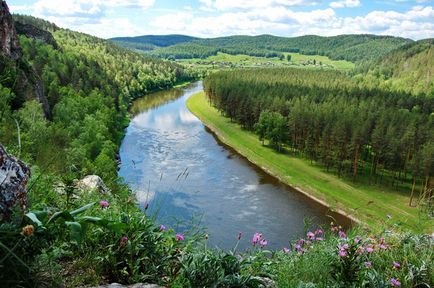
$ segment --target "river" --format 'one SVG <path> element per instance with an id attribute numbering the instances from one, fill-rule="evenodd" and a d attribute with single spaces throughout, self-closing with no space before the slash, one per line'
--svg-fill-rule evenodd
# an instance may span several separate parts
<path id="1" fill-rule="evenodd" d="M 187 108 L 185 102 L 192 95 L 202 90 L 202 82 L 197 82 L 185 87 L 156 93 L 136 101 L 131 108 L 132 117 L 120 149 L 121 165 L 119 174 L 135 193 L 143 210 L 149 204 L 146 214 L 156 216 L 159 223 L 179 229 L 185 226 L 178 226 L 179 222 L 189 223 L 191 221 L 206 228 L 209 235 L 209 245 L 227 249 L 234 247 L 239 233 L 243 234 L 239 247 L 243 249 L 249 247 L 249 242 L 254 232 L 261 232 L 268 241 L 269 249 L 281 249 L 288 246 L 288 241 L 304 235 L 304 219 L 312 219 L 312 226 L 329 223 L 332 219 L 327 216 L 327 209 L 301 194 L 284 185 L 255 166 L 219 141 Z"/>

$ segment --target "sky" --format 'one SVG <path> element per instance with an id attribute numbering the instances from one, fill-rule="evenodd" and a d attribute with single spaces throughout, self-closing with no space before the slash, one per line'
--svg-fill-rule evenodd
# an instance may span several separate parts
<path id="1" fill-rule="evenodd" d="M 33 15 L 54 22 L 59 26 L 105 38 L 124 36 L 175 34 L 182 34 L 206 38 L 233 35 L 250 35 L 271 34 L 281 36 L 319 35 L 326 36 L 367 33 L 372 34 L 400 36 L 416 40 L 434 37 L 434 0 L 334 0 L 330 1 L 318 0 L 153 0 L 6 0 L 13 13 Z"/>

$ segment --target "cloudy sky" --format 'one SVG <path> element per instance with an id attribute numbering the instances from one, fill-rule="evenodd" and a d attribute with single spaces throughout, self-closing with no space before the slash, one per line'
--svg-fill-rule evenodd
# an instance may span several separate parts
<path id="1" fill-rule="evenodd" d="M 295 36 L 313 34 L 328 36 L 333 35 L 355 33 L 368 33 L 406 37 L 414 39 L 434 38 L 434 0 L 336 0 L 330 1 L 320 0 L 157 0 L 14 0 L 6 0 L 12 12 L 22 14 L 29 14 L 49 20 L 64 28 L 68 28 L 104 38 L 119 36 L 134 36 L 148 34 L 184 34 L 202 37 L 211 37 L 240 34 L 245 35 L 273 34 L 283 36 Z"/>

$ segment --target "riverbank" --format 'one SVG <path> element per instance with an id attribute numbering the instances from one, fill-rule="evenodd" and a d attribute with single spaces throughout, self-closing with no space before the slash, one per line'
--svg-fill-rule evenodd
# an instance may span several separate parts
<path id="1" fill-rule="evenodd" d="M 367 227 L 379 229 L 387 225 L 396 224 L 404 229 L 419 232 L 428 232 L 430 221 L 420 218 L 418 208 L 408 207 L 408 197 L 397 192 L 384 187 L 355 184 L 325 172 L 320 168 L 312 165 L 306 160 L 279 153 L 268 147 L 262 145 L 254 133 L 241 129 L 239 125 L 222 116 L 215 108 L 209 105 L 203 92 L 191 96 L 186 105 L 208 128 L 214 132 L 221 141 L 235 149 L 239 153 L 268 173 L 276 177 L 284 183 L 335 211 L 348 216 L 359 222 L 363 222 Z"/>

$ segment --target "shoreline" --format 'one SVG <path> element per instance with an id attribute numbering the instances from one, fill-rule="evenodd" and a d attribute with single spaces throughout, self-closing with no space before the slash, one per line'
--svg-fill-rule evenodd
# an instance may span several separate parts
<path id="1" fill-rule="evenodd" d="M 188 104 L 189 97 L 186 102 L 188 110 L 192 113 L 197 117 L 206 128 L 208 128 L 215 137 L 225 145 L 229 147 L 246 160 L 253 165 L 257 167 L 267 174 L 276 179 L 281 183 L 291 189 L 303 195 L 324 207 L 328 209 L 330 212 L 338 214 L 343 217 L 348 219 L 352 226 L 353 222 L 358 225 L 366 226 L 366 223 L 362 221 L 354 216 L 341 209 L 333 209 L 331 205 L 325 201 L 305 191 L 299 187 L 286 181 L 279 176 L 273 173 L 266 167 L 262 165 L 256 161 L 250 158 L 237 148 L 232 146 L 229 142 L 214 125 L 205 120 L 205 119 L 193 111 Z M 205 93 L 203 91 L 199 93 Z M 192 95 L 191 97 L 196 96 Z"/>

